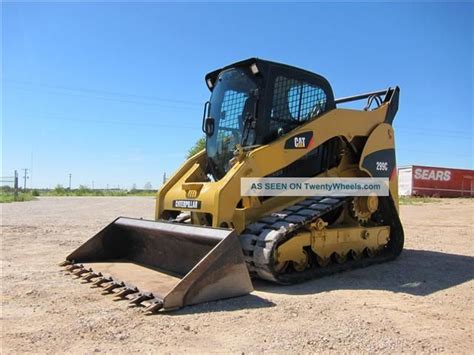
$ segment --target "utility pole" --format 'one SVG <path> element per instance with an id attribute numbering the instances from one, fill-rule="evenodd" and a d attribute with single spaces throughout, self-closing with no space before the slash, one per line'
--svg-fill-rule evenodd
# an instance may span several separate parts
<path id="1" fill-rule="evenodd" d="M 167 177 L 166 176 L 166 172 L 164 172 L 163 177 L 163 185 L 166 181 Z"/>
<path id="2" fill-rule="evenodd" d="M 72 175 L 73 174 L 69 173 L 69 190 L 71 190 L 71 185 Z"/>
<path id="3" fill-rule="evenodd" d="M 17 201 L 18 199 L 18 172 L 16 169 L 14 172 L 14 200 Z"/>
<path id="4" fill-rule="evenodd" d="M 30 170 L 30 189 L 33 189 L 33 150 L 31 153 Z"/>
<path id="5" fill-rule="evenodd" d="M 25 171 L 24 172 L 23 179 L 24 179 L 24 183 L 23 190 L 26 191 L 26 181 L 29 177 L 28 178 L 28 173 L 29 169 L 25 168 L 21 170 Z"/>

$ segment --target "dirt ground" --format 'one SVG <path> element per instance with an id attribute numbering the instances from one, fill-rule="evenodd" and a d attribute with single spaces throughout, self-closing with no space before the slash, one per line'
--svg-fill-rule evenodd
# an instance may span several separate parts
<path id="1" fill-rule="evenodd" d="M 284 287 L 255 281 L 256 291 L 248 296 L 188 307 L 173 313 L 145 316 L 140 309 L 130 308 L 61 273 L 57 263 L 106 224 L 119 215 L 148 218 L 153 218 L 154 198 L 115 197 L 109 198 L 43 198 L 35 201 L 2 205 L 1 269 L 2 291 L 1 339 L 2 353 L 39 352 L 43 353 L 140 352 L 174 353 L 179 352 L 230 352 L 234 353 L 271 352 L 429 352 L 472 353 L 474 316 L 473 303 L 474 254 L 473 229 L 474 199 L 454 199 L 418 205 L 405 205 L 400 208 L 406 239 L 405 249 L 398 261 L 340 274 L 294 286 Z"/>

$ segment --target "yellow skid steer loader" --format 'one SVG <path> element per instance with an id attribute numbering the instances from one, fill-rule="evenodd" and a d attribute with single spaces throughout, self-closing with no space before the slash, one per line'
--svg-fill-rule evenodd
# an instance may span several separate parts
<path id="1" fill-rule="evenodd" d="M 259 278 L 283 284 L 291 284 L 346 270 L 392 260 L 402 252 L 404 240 L 403 231 L 398 214 L 398 198 L 394 134 L 392 123 L 398 109 L 399 87 L 334 100 L 330 84 L 322 76 L 283 64 L 252 58 L 211 72 L 204 77 L 212 97 L 204 106 L 202 129 L 206 136 L 206 149 L 188 159 L 157 193 L 155 221 L 119 217 L 68 256 L 62 264 L 66 271 L 116 297 L 127 300 L 131 305 L 144 306 L 146 311 L 172 310 L 188 305 L 247 294 L 253 290 L 251 278 Z M 318 196 L 241 196 L 241 179 L 250 177 L 379 177 L 389 179 L 389 196 L 322 197 Z M 339 108 L 339 104 L 366 99 L 366 106 L 360 110 Z"/>

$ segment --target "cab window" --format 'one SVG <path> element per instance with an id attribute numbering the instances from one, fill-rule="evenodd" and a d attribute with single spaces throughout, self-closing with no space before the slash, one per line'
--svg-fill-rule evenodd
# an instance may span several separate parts
<path id="1" fill-rule="evenodd" d="M 281 134 L 285 133 L 299 125 L 305 121 L 318 116 L 326 110 L 326 93 L 318 86 L 305 82 L 283 76 L 277 76 L 275 80 L 273 96 L 270 117 L 270 129 L 274 132 Z"/>

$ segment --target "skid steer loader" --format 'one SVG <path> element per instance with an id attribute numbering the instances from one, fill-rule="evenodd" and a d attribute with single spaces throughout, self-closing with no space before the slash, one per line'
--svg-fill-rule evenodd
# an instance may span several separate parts
<path id="1" fill-rule="evenodd" d="M 188 159 L 157 193 L 155 221 L 119 217 L 68 256 L 62 264 L 67 272 L 109 294 L 152 312 L 171 310 L 188 305 L 247 294 L 253 290 L 251 278 L 259 278 L 283 284 L 291 284 L 346 270 L 394 259 L 402 252 L 404 240 L 403 231 L 398 214 L 398 199 L 393 120 L 398 109 L 399 88 L 395 87 L 350 97 L 335 99 L 330 84 L 322 76 L 283 64 L 252 58 L 212 71 L 204 77 L 212 97 L 204 106 L 202 128 L 206 136 L 206 149 Z M 330 197 L 240 196 L 241 177 L 381 177 L 389 179 L 389 196 Z M 340 108 L 340 104 L 366 99 L 366 106 L 361 110 Z"/>

